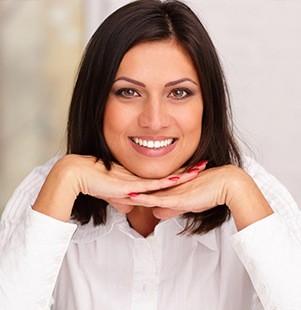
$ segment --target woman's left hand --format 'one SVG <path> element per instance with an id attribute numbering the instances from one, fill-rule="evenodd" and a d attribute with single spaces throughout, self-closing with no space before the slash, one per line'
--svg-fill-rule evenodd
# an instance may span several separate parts
<path id="1" fill-rule="evenodd" d="M 140 193 L 136 196 L 129 197 L 124 203 L 133 204 L 148 207 L 152 207 L 154 216 L 161 219 L 166 219 L 182 213 L 191 212 L 199 213 L 225 203 L 230 209 L 236 224 L 238 230 L 239 230 L 273 213 L 273 212 L 266 200 L 253 180 L 244 170 L 233 165 L 224 165 L 226 166 L 216 167 L 200 172 L 196 178 L 190 181 L 171 188 L 157 191 L 149 194 L 145 193 Z"/>
<path id="2" fill-rule="evenodd" d="M 138 196 L 129 198 L 138 205 L 140 205 L 153 208 L 153 213 L 157 218 L 166 219 L 176 215 L 188 212 L 193 212 L 197 213 L 205 211 L 219 205 L 224 205 L 227 201 L 227 179 L 230 179 L 231 170 L 230 166 L 222 166 L 224 167 L 213 168 L 200 172 L 195 179 L 175 187 L 164 190 L 154 192 L 151 194 L 146 194 L 140 193 Z"/>

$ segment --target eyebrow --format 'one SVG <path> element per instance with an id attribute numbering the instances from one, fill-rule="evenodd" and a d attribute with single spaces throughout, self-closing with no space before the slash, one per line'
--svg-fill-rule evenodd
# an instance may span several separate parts
<path id="1" fill-rule="evenodd" d="M 143 83 L 133 79 L 126 77 L 122 76 L 114 81 L 114 83 L 120 80 L 123 80 L 131 83 L 142 87 L 146 87 L 147 86 Z M 164 87 L 168 87 L 171 86 L 187 81 L 191 82 L 196 85 L 199 85 L 196 82 L 189 78 L 184 78 L 177 80 L 167 83 Z"/>
<path id="2" fill-rule="evenodd" d="M 165 87 L 173 86 L 174 85 L 187 81 L 189 81 L 196 85 L 198 85 L 196 82 L 189 78 L 183 78 L 178 80 L 172 81 L 170 82 L 165 85 Z"/>

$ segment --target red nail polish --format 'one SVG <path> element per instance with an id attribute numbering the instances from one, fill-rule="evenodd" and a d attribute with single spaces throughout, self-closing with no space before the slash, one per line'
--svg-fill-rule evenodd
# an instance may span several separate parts
<path id="1" fill-rule="evenodd" d="M 132 192 L 133 193 L 129 193 L 128 196 L 131 197 L 136 197 L 140 194 L 136 193 Z"/>
<path id="2" fill-rule="evenodd" d="M 207 164 L 209 162 L 206 160 L 202 160 L 204 161 L 201 161 L 196 165 L 197 167 L 202 166 Z"/>
<path id="3" fill-rule="evenodd" d="M 189 173 L 199 172 L 201 170 L 198 168 L 193 168 L 187 171 Z"/>
<path id="4" fill-rule="evenodd" d="M 168 180 L 172 181 L 176 181 L 180 179 L 180 177 L 176 176 L 168 178 Z"/>

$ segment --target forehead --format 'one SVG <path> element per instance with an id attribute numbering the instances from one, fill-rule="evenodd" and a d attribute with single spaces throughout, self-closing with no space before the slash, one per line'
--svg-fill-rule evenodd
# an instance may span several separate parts
<path id="1" fill-rule="evenodd" d="M 122 60 L 116 75 L 117 78 L 124 75 L 132 75 L 136 78 L 150 78 L 154 76 L 161 79 L 166 79 L 178 77 L 181 78 L 185 76 L 197 79 L 197 73 L 191 58 L 181 45 L 173 40 L 164 41 L 146 42 L 138 44 L 129 50 L 125 55 Z"/>

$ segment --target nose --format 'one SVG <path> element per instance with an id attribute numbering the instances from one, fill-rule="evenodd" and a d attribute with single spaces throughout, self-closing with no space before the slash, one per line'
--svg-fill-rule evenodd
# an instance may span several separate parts
<path id="1" fill-rule="evenodd" d="M 169 126 L 170 122 L 170 117 L 168 113 L 167 109 L 163 102 L 159 99 L 151 99 L 153 100 L 148 100 L 148 102 L 144 102 L 143 109 L 139 116 L 138 121 L 139 125 L 144 128 L 148 128 L 152 130 L 153 131 L 157 131 L 163 128 L 165 128 Z"/>

